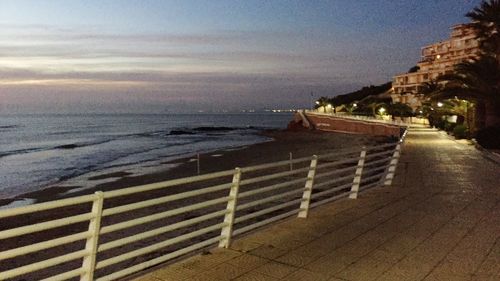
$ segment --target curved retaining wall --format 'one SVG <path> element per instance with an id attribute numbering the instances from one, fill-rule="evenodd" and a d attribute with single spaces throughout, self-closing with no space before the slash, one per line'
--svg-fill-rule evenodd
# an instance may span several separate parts
<path id="1" fill-rule="evenodd" d="M 401 128 L 397 125 L 360 120 L 350 119 L 319 114 L 309 113 L 305 113 L 305 116 L 314 129 L 325 131 L 329 131 L 349 133 L 359 134 L 378 135 L 400 137 Z"/>

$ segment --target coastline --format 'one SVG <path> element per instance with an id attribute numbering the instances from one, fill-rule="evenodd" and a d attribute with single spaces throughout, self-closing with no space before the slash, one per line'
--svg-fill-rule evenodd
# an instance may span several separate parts
<path id="1" fill-rule="evenodd" d="M 245 146 L 220 149 L 200 154 L 200 174 L 226 170 L 242 167 L 289 159 L 289 153 L 293 153 L 293 158 L 309 156 L 331 152 L 335 150 L 372 144 L 387 141 L 386 137 L 378 137 L 328 132 L 303 130 L 264 130 L 259 134 L 273 140 Z M 0 199 L 0 207 L 22 203 L 26 200 L 31 203 L 38 203 L 93 193 L 97 191 L 106 191 L 163 181 L 178 178 L 188 177 L 197 175 L 197 165 L 192 156 L 161 163 L 171 167 L 156 172 L 134 175 L 124 171 L 113 172 L 92 177 L 88 180 L 111 180 L 107 182 L 101 183 L 93 187 L 83 188 L 76 186 L 54 185 L 40 190 L 27 193 L 8 199 Z"/>

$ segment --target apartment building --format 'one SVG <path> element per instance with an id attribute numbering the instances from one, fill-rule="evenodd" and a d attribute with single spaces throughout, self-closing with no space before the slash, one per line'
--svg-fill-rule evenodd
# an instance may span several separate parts
<path id="1" fill-rule="evenodd" d="M 423 98 L 419 93 L 423 83 L 430 81 L 445 73 L 450 73 L 455 65 L 478 54 L 479 50 L 478 42 L 474 33 L 470 27 L 466 24 L 459 24 L 450 28 L 452 30 L 450 39 L 423 47 L 421 53 L 421 61 L 416 65 L 420 68 L 415 72 L 402 74 L 393 77 L 391 97 L 394 102 L 400 102 L 410 105 L 414 110 L 420 106 Z"/>

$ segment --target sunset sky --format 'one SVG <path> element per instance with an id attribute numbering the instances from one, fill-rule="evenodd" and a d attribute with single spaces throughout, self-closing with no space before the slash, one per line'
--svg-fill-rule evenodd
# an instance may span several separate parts
<path id="1" fill-rule="evenodd" d="M 315 97 L 342 94 L 370 84 L 378 84 L 390 81 L 393 75 L 406 71 L 418 62 L 421 46 L 448 38 L 451 25 L 468 21 L 463 15 L 479 4 L 480 0 L 361 0 L 301 1 L 186 1 L 81 1 L 1 0 L 0 5 L 0 113 L 77 112 L 139 113 L 186 112 L 201 110 L 227 110 L 300 107 L 310 107 L 311 91 Z"/>

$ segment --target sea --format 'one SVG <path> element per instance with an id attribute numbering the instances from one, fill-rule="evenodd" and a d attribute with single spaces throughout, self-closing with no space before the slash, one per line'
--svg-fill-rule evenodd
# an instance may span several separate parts
<path id="1" fill-rule="evenodd" d="M 266 129 L 284 129 L 291 118 L 291 113 L 268 113 L 206 114 L 38 114 L 26 115 L 0 115 L 0 199 L 12 198 L 30 192 L 39 190 L 55 184 L 59 185 L 77 186 L 73 191 L 90 187 L 88 178 L 120 171 L 136 175 L 148 173 L 168 168 L 167 162 L 181 158 L 194 156 L 198 153 L 204 153 L 225 148 L 232 149 L 271 140 L 257 133 Z M 92 185 L 117 179 L 106 178 L 101 181 L 91 181 Z"/>

